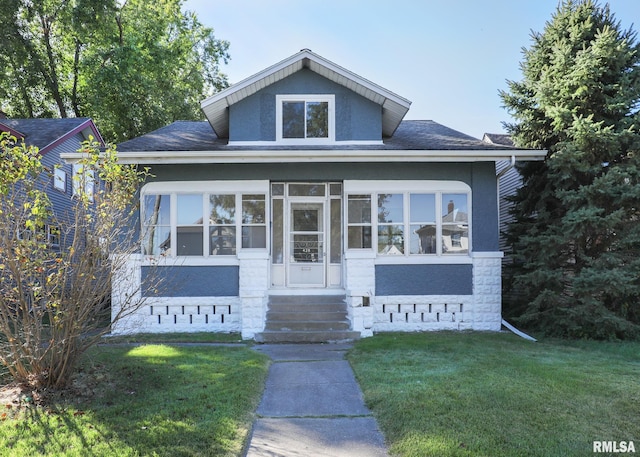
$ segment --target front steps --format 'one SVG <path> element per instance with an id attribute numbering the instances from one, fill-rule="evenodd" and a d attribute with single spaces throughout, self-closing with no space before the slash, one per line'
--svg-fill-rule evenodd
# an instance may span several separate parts
<path id="1" fill-rule="evenodd" d="M 263 332 L 256 334 L 255 341 L 261 343 L 319 343 L 353 341 L 361 336 L 359 332 L 351 331 L 346 308 L 346 297 L 342 295 L 310 295 L 308 296 L 270 296 L 265 328 Z"/>

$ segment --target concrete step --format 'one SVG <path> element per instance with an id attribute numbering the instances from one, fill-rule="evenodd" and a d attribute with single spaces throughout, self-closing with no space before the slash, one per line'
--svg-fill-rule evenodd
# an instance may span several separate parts
<path id="1" fill-rule="evenodd" d="M 350 331 L 350 323 L 347 317 L 346 300 L 345 295 L 309 295 L 303 296 L 293 295 L 285 296 L 270 296 L 266 320 L 265 331 L 256 335 L 255 341 L 265 343 L 309 343 L 351 341 L 360 337 L 359 332 Z"/>
<path id="2" fill-rule="evenodd" d="M 269 311 L 274 312 L 305 312 L 309 311 L 318 312 L 345 312 L 346 306 L 344 303 L 332 303 L 310 304 L 296 304 L 274 303 L 269 303 Z"/>
<path id="3" fill-rule="evenodd" d="M 346 321 L 276 321 L 268 320 L 266 324 L 266 330 L 277 331 L 327 331 L 338 330 L 342 331 L 346 330 L 350 330 L 350 323 Z"/>
<path id="4" fill-rule="evenodd" d="M 269 300 L 270 305 L 279 304 L 292 304 L 297 305 L 320 304 L 346 304 L 346 295 L 270 295 Z"/>
<path id="5" fill-rule="evenodd" d="M 354 341 L 360 337 L 360 333 L 352 331 L 272 331 L 267 330 L 256 335 L 255 340 L 259 343 L 326 343 Z"/>
<path id="6" fill-rule="evenodd" d="M 310 311 L 296 312 L 291 312 L 267 311 L 267 323 L 269 320 L 280 321 L 300 321 L 304 322 L 309 321 L 342 321 L 346 319 L 346 311 L 340 312 L 314 312 Z"/>

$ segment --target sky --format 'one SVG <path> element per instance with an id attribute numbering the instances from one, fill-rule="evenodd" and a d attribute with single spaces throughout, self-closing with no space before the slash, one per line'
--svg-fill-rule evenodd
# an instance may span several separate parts
<path id="1" fill-rule="evenodd" d="M 541 32 L 558 7 L 558 0 L 250 0 L 185 0 L 183 9 L 195 12 L 203 24 L 214 29 L 215 37 L 229 42 L 230 62 L 221 68 L 233 84 L 253 75 L 305 48 L 411 101 L 412 105 L 404 119 L 429 119 L 480 139 L 484 133 L 504 133 L 503 122 L 511 121 L 509 113 L 502 106 L 498 91 L 507 89 L 507 80 L 521 81 L 522 49 L 531 47 L 531 31 Z M 640 0 L 608 0 L 608 4 L 624 29 L 632 28 L 637 31 L 640 27 Z"/>

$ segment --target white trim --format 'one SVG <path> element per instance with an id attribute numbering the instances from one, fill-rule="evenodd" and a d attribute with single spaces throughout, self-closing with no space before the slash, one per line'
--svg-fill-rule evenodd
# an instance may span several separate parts
<path id="1" fill-rule="evenodd" d="M 383 140 L 334 140 L 331 144 L 338 146 L 375 146 L 384 144 Z M 266 146 L 271 147 L 277 144 L 284 144 L 281 142 L 277 143 L 273 141 L 233 141 L 231 140 L 227 142 L 229 146 L 246 147 Z M 304 142 L 301 141 L 295 145 L 302 146 L 309 143 L 309 140 Z"/>
<path id="2" fill-rule="evenodd" d="M 269 180 L 251 180 L 245 181 L 233 180 L 231 181 L 159 181 L 145 184 L 140 191 L 141 213 L 140 223 L 144 225 L 143 202 L 144 198 L 149 195 L 169 195 L 170 213 L 170 234 L 173 246 L 177 243 L 177 232 L 178 228 L 177 213 L 177 204 L 178 196 L 182 195 L 195 194 L 204 196 L 226 194 L 235 196 L 236 215 L 234 224 L 236 235 L 235 254 L 224 255 L 220 254 L 210 254 L 209 238 L 208 231 L 211 224 L 208 215 L 209 199 L 203 197 L 202 212 L 203 247 L 201 255 L 177 255 L 177 249 L 172 246 L 171 250 L 165 255 L 144 254 L 151 259 L 149 265 L 165 257 L 173 259 L 186 265 L 236 265 L 241 257 L 240 252 L 252 251 L 263 253 L 268 253 L 270 248 L 269 221 L 271 217 L 269 201 Z M 253 194 L 264 196 L 265 208 L 265 222 L 247 224 L 242 222 L 242 214 L 243 196 Z M 247 227 L 265 227 L 265 247 L 255 248 L 242 247 L 242 228 Z M 141 233 L 145 233 L 145 229 L 141 225 Z"/>
<path id="3" fill-rule="evenodd" d="M 331 144 L 335 142 L 335 94 L 278 94 L 276 98 L 276 143 L 287 145 L 310 145 Z M 282 130 L 283 124 L 283 103 L 285 101 L 305 103 L 305 126 L 306 124 L 306 102 L 319 102 L 328 104 L 328 130 L 326 138 L 284 138 Z"/>
<path id="4" fill-rule="evenodd" d="M 513 154 L 518 161 L 535 161 L 544 160 L 546 156 L 546 151 L 536 150 L 477 150 L 396 150 L 390 149 L 368 150 L 310 149 L 299 149 L 283 150 L 277 149 L 255 150 L 234 150 L 230 149 L 223 151 L 135 151 L 118 153 L 118 161 L 122 164 L 189 164 L 212 163 L 267 163 L 350 162 L 362 163 L 369 162 L 395 163 L 400 162 L 472 162 L 493 161 L 510 159 Z M 87 156 L 79 153 L 64 153 L 60 156 L 69 163 L 77 162 Z"/>
<path id="5" fill-rule="evenodd" d="M 471 187 L 467 184 L 461 181 L 439 180 L 345 180 L 343 183 L 343 193 L 376 192 L 386 191 L 393 192 L 415 192 L 413 193 L 425 192 L 425 184 L 430 190 L 448 192 L 471 192 Z"/>
<path id="6" fill-rule="evenodd" d="M 500 259 L 504 257 L 504 253 L 500 251 L 481 251 L 479 252 L 474 252 L 472 255 L 473 258 Z"/>
<path id="7" fill-rule="evenodd" d="M 473 199 L 472 190 L 469 185 L 461 181 L 427 180 L 345 180 L 343 184 L 344 204 L 343 216 L 345 221 L 343 236 L 347 241 L 349 227 L 363 225 L 371 227 L 371 248 L 349 248 L 347 243 L 345 247 L 345 252 L 372 250 L 375 254 L 376 264 L 472 264 L 472 247 L 473 217 L 472 213 Z M 405 252 L 398 255 L 387 255 L 378 253 L 377 245 L 380 223 L 378 222 L 376 204 L 377 196 L 381 193 L 403 194 L 403 216 L 404 244 Z M 404 229 L 411 226 L 409 211 L 409 195 L 420 193 L 429 193 L 435 195 L 435 218 L 433 222 L 437 229 L 436 244 L 436 253 L 430 254 L 410 254 L 411 232 Z M 442 229 L 445 225 L 440 218 L 442 213 L 442 196 L 449 193 L 466 194 L 467 211 L 468 245 L 466 253 L 443 253 Z M 371 195 L 371 224 L 348 224 L 348 206 L 349 196 L 361 194 Z"/>
<path id="8" fill-rule="evenodd" d="M 412 102 L 350 71 L 331 62 L 307 49 L 303 49 L 296 54 L 252 76 L 241 81 L 201 102 L 201 107 L 210 124 L 220 137 L 228 137 L 229 125 L 228 107 L 285 78 L 303 69 L 307 68 L 325 78 L 351 90 L 381 106 L 382 110 L 382 126 L 384 135 L 392 135 L 409 109 Z"/>
<path id="9" fill-rule="evenodd" d="M 173 192 L 180 193 L 188 193 L 207 192 L 212 193 L 235 192 L 251 193 L 252 192 L 269 192 L 269 180 L 230 180 L 228 181 L 165 181 L 151 182 L 144 185 L 141 190 L 141 195 L 150 194 L 169 193 Z"/>
<path id="10" fill-rule="evenodd" d="M 444 254 L 440 255 L 432 254 L 412 254 L 408 255 L 388 256 L 382 255 L 377 255 L 375 258 L 375 265 L 407 265 L 430 264 L 473 264 L 473 259 L 471 254 Z"/>

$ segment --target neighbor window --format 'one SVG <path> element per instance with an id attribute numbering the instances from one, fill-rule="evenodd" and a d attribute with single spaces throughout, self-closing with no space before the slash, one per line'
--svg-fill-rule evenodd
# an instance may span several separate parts
<path id="1" fill-rule="evenodd" d="M 277 140 L 288 142 L 333 141 L 335 137 L 334 130 L 334 95 L 278 95 L 276 103 Z"/>
<path id="2" fill-rule="evenodd" d="M 63 192 L 66 192 L 66 181 L 67 175 L 65 171 L 63 169 L 59 168 L 55 168 L 54 171 L 54 180 L 53 182 L 54 188 Z"/>
<path id="3" fill-rule="evenodd" d="M 81 193 L 80 191 L 83 190 L 89 201 L 93 202 L 94 197 L 95 177 L 93 170 L 84 168 L 84 165 L 80 164 L 73 164 L 73 196 L 77 195 Z"/>

